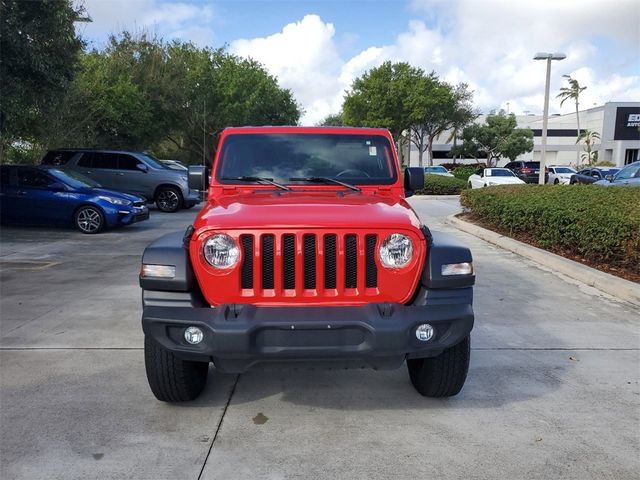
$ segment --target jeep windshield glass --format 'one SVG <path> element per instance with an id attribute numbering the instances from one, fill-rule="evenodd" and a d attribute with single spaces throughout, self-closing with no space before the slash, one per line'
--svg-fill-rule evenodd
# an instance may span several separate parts
<path id="1" fill-rule="evenodd" d="M 233 178 L 248 177 L 257 177 L 268 178 L 282 184 L 301 184 L 289 179 L 294 178 L 328 178 L 351 184 L 392 184 L 397 179 L 390 142 L 382 135 L 352 135 L 335 134 L 233 134 L 225 138 L 216 168 L 216 179 L 222 183 L 234 183 Z"/>

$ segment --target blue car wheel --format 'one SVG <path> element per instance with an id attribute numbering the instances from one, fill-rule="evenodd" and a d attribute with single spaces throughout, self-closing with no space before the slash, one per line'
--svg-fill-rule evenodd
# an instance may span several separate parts
<path id="1" fill-rule="evenodd" d="M 105 219 L 103 214 L 98 207 L 86 205 L 77 210 L 74 215 L 74 226 L 81 232 L 87 234 L 95 234 L 100 232 L 105 226 Z"/>

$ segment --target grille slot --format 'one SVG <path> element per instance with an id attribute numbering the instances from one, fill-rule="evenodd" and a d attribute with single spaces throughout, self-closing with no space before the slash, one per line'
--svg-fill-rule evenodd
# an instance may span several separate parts
<path id="1" fill-rule="evenodd" d="M 282 253 L 283 257 L 283 289 L 295 289 L 295 235 L 283 235 L 283 249 Z"/>
<path id="2" fill-rule="evenodd" d="M 332 235 L 325 235 L 324 240 L 324 277 L 325 289 L 336 289 L 337 261 L 336 235 L 330 234 Z"/>
<path id="3" fill-rule="evenodd" d="M 274 289 L 274 235 L 264 235 L 262 238 L 262 289 Z"/>
<path id="4" fill-rule="evenodd" d="M 377 287 L 377 266 L 375 260 L 376 235 L 366 235 L 365 239 L 366 249 L 366 253 L 365 284 L 366 288 L 373 288 Z"/>
<path id="5" fill-rule="evenodd" d="M 316 235 L 304 235 L 304 289 L 316 289 Z"/>
<path id="6" fill-rule="evenodd" d="M 253 250 L 254 240 L 253 236 L 245 235 L 241 237 L 241 241 L 243 253 L 243 260 L 241 268 L 241 287 L 244 289 L 253 289 Z"/>
<path id="7" fill-rule="evenodd" d="M 345 288 L 357 288 L 357 239 L 356 235 L 345 235 Z"/>

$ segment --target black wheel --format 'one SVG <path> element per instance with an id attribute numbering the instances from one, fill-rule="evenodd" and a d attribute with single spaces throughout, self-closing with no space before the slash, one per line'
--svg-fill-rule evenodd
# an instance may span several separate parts
<path id="1" fill-rule="evenodd" d="M 468 184 L 468 188 L 471 189 L 473 188 L 472 184 L 470 181 Z"/>
<path id="2" fill-rule="evenodd" d="M 148 383 L 154 395 L 158 400 L 166 402 L 178 402 L 195 400 L 206 386 L 209 362 L 198 362 L 188 361 L 178 358 L 171 352 L 160 345 L 154 340 L 145 336 L 145 364 Z"/>
<path id="3" fill-rule="evenodd" d="M 162 187 L 157 193 L 156 197 L 155 202 L 159 210 L 169 213 L 173 213 L 177 211 L 181 208 L 182 204 L 182 196 L 178 188 L 172 187 Z"/>
<path id="4" fill-rule="evenodd" d="M 470 335 L 456 345 L 447 349 L 437 357 L 420 359 L 407 359 L 407 365 L 411 381 L 416 390 L 422 395 L 428 397 L 446 397 L 453 396 L 459 393 L 465 382 L 468 370 L 470 357 Z"/>
<path id="5" fill-rule="evenodd" d="M 74 226 L 81 232 L 87 234 L 96 234 L 103 230 L 105 225 L 105 218 L 99 208 L 87 205 L 80 208 L 74 213 Z"/>
<path id="6" fill-rule="evenodd" d="M 557 185 L 559 184 L 559 179 L 556 178 L 554 181 L 554 184 Z"/>

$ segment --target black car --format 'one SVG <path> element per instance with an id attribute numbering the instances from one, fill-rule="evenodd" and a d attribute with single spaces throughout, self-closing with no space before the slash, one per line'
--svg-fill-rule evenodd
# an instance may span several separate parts
<path id="1" fill-rule="evenodd" d="M 539 178 L 540 162 L 536 161 L 513 161 L 506 164 L 504 167 L 512 171 L 515 175 L 526 183 L 535 184 L 539 182 Z M 548 170 L 545 173 L 545 185 L 548 180 Z"/>
<path id="2" fill-rule="evenodd" d="M 595 168 L 589 167 L 579 171 L 575 174 L 571 176 L 570 181 L 570 185 L 579 184 L 591 184 L 597 181 L 605 179 L 605 177 L 609 175 L 613 175 L 620 170 L 616 168 Z"/>

